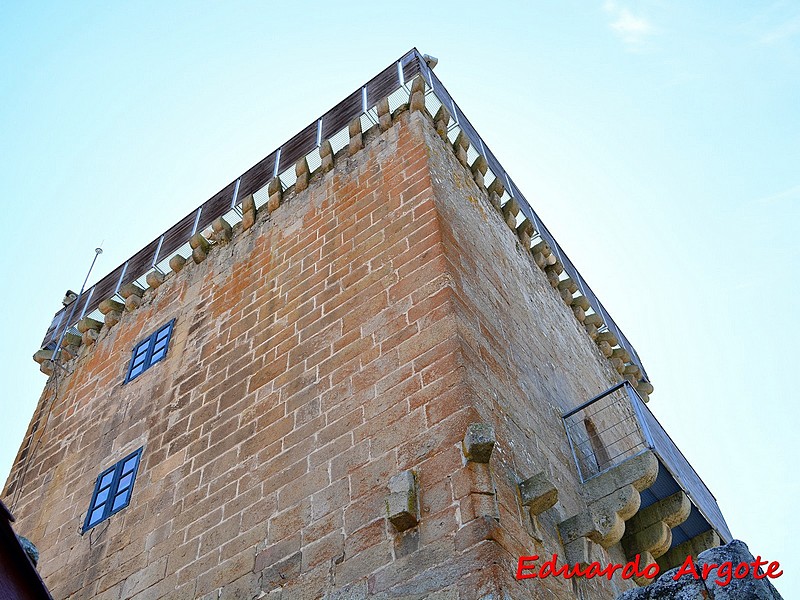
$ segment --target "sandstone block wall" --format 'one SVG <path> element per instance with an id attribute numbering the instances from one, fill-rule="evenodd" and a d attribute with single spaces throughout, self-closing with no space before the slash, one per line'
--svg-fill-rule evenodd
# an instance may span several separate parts
<path id="1" fill-rule="evenodd" d="M 510 594 L 515 598 L 612 598 L 634 584 L 627 582 L 514 581 L 518 555 L 563 553 L 556 524 L 586 507 L 559 415 L 620 379 L 493 205 L 423 112 L 399 110 L 391 127 L 376 127 L 326 165 L 255 214 L 213 246 L 197 245 L 203 253 L 148 289 L 134 308 L 103 326 L 91 345 L 49 379 L 29 432 L 35 442 L 21 452 L 2 494 L 18 518 L 18 530 L 41 549 L 40 571 L 55 597 L 112 600 L 158 598 L 477 598 Z M 143 445 L 142 459 L 130 506 L 80 535 L 97 473 Z M 123 385 L 132 346 L 174 317 L 175 327 L 166 359 Z M 386 515 L 390 481 L 403 472 L 419 523 L 403 520 L 402 532 Z M 497 440 L 485 461 L 467 460 L 462 440 L 473 423 L 491 424 Z M 541 473 L 536 513 L 521 501 L 518 483 Z M 607 551 L 597 546 L 596 561 L 625 562 L 618 546 Z"/>

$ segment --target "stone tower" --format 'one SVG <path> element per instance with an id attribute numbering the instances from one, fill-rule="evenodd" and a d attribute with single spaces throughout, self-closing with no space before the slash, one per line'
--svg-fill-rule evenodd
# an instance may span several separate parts
<path id="1" fill-rule="evenodd" d="M 420 54 L 413 49 L 89 289 L 64 301 L 35 357 L 49 377 L 2 496 L 17 519 L 17 530 L 39 547 L 39 571 L 55 598 L 137 599 L 162 598 L 614 598 L 638 583 L 621 577 L 516 579 L 519 556 L 558 557 L 558 565 L 622 564 L 635 557 L 665 568 L 731 537 L 714 499 L 644 404 L 653 388 L 635 351 Z"/>

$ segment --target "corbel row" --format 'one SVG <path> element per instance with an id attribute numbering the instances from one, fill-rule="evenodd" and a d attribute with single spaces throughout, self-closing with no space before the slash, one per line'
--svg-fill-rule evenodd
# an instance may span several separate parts
<path id="1" fill-rule="evenodd" d="M 474 423 L 469 425 L 462 443 L 462 453 L 466 463 L 465 467 L 469 488 L 469 512 L 475 517 L 487 517 L 499 522 L 499 512 L 496 488 L 489 464 L 496 441 L 494 430 L 490 424 L 482 423 Z M 389 494 L 385 501 L 387 518 L 397 531 L 401 532 L 416 526 L 420 520 L 418 479 L 414 470 L 406 470 L 392 477 L 389 482 Z"/>
<path id="2" fill-rule="evenodd" d="M 622 347 L 614 334 L 608 330 L 601 331 L 606 325 L 600 315 L 594 311 L 588 299 L 580 293 L 577 283 L 565 273 L 564 266 L 554 253 L 546 241 L 539 241 L 531 247 L 534 262 L 544 273 L 550 285 L 554 288 L 561 299 L 571 310 L 575 318 L 583 327 L 589 337 L 597 346 L 602 355 L 608 359 L 611 365 L 620 375 L 631 383 L 645 402 L 649 401 L 649 397 L 654 387 L 645 378 L 639 367 L 635 363 L 627 350 Z M 530 236 L 535 234 L 531 223 L 526 218 L 516 229 L 517 234 L 525 247 L 530 247 Z"/>
<path id="3" fill-rule="evenodd" d="M 649 450 L 628 459 L 585 482 L 580 485 L 581 494 L 586 502 L 586 509 L 558 524 L 567 563 L 586 565 L 590 562 L 590 543 L 595 543 L 605 548 L 609 548 L 622 540 L 626 530 L 626 521 L 636 515 L 641 503 L 640 492 L 649 487 L 655 482 L 658 472 L 658 458 Z"/>
<path id="4" fill-rule="evenodd" d="M 595 543 L 607 549 L 620 543 L 627 558 L 632 561 L 638 555 L 642 566 L 658 562 L 663 571 L 682 563 L 687 554 L 695 554 L 720 544 L 719 538 L 713 531 L 705 532 L 671 550 L 672 529 L 688 519 L 691 509 L 690 499 L 681 491 L 641 509 L 641 493 L 655 482 L 659 468 L 658 458 L 650 451 L 644 451 L 580 485 L 580 492 L 586 503 L 586 509 L 556 524 L 563 545 L 565 563 L 585 566 L 592 562 L 591 544 Z M 472 423 L 468 427 L 462 442 L 462 451 L 469 488 L 469 521 L 480 518 L 486 523 L 499 522 L 497 491 L 490 463 L 496 440 L 494 428 L 488 423 Z M 386 518 L 398 533 L 416 527 L 421 521 L 419 480 L 414 470 L 406 470 L 392 477 L 387 485 L 389 493 L 385 500 Z M 519 502 L 529 515 L 532 534 L 540 540 L 538 516 L 555 506 L 558 500 L 558 490 L 543 471 L 517 483 Z M 648 585 L 652 580 L 643 577 L 635 580 L 640 585 Z"/>
<path id="5" fill-rule="evenodd" d="M 69 361 L 77 357 L 82 347 L 90 347 L 95 343 L 103 329 L 109 330 L 119 323 L 124 313 L 133 311 L 142 305 L 144 296 L 147 290 L 155 290 L 165 282 L 167 276 L 160 271 L 154 270 L 146 275 L 147 289 L 141 287 L 133 282 L 121 286 L 115 295 L 100 302 L 98 309 L 103 316 L 102 322 L 86 315 L 75 325 L 78 333 L 66 332 L 61 341 L 60 355 L 64 360 Z M 200 233 L 195 234 L 190 240 L 193 261 L 198 264 L 206 259 L 213 246 L 230 242 L 234 230 L 221 216 L 212 223 L 212 232 L 208 240 Z M 41 349 L 33 355 L 33 360 L 40 364 L 40 370 L 49 376 L 53 374 L 55 367 L 53 350 Z M 188 260 L 177 253 L 169 262 L 171 270 L 176 273 L 183 269 Z M 121 303 L 116 297 L 123 298 Z"/>
<path id="6" fill-rule="evenodd" d="M 470 497 L 474 517 L 492 517 L 495 521 L 499 521 L 499 511 L 497 501 L 497 491 L 490 465 L 490 461 L 496 442 L 495 432 L 492 426 L 486 423 L 474 423 L 469 425 L 462 444 L 462 449 L 471 477 Z M 554 506 L 558 499 L 558 490 L 549 479 L 544 472 L 539 472 L 521 481 L 517 477 L 517 495 L 519 503 L 528 514 L 532 531 L 538 530 L 537 517 Z"/>
<path id="7" fill-rule="evenodd" d="M 68 360 L 76 357 L 81 347 L 89 347 L 97 340 L 102 328 L 110 329 L 120 321 L 124 312 L 132 311 L 141 306 L 146 290 L 132 282 L 121 287 L 118 293 L 124 302 L 115 299 L 117 295 L 102 301 L 98 307 L 103 317 L 103 322 L 86 316 L 77 325 L 78 334 L 68 332 L 64 335 L 61 345 L 61 356 Z M 212 232 L 207 239 L 202 232 L 195 233 L 189 241 L 192 261 L 197 264 L 205 261 L 213 247 L 230 242 L 233 236 L 233 227 L 221 216 L 212 223 Z M 408 105 L 400 106 L 393 116 L 387 97 L 380 100 L 376 107 L 381 131 L 387 131 L 392 125 L 394 116 L 408 107 L 413 111 L 425 111 L 424 81 L 420 76 L 413 81 Z M 279 177 L 275 177 L 267 183 L 268 200 L 265 207 L 269 214 L 273 212 L 284 202 L 284 190 Z M 364 147 L 364 135 L 359 116 L 348 124 L 349 141 L 347 155 L 352 156 Z M 246 231 L 254 226 L 258 211 L 253 195 L 249 195 L 241 200 L 242 219 L 240 231 Z M 295 193 L 305 190 L 314 174 L 310 170 L 307 158 L 303 157 L 295 165 L 296 180 L 294 186 Z M 331 171 L 335 165 L 335 158 L 330 139 L 322 140 L 318 150 L 321 163 L 320 169 L 323 174 Z M 32 356 L 40 366 L 40 370 L 49 376 L 54 373 L 53 350 L 41 349 Z M 159 270 L 154 270 L 146 275 L 146 282 L 149 290 L 154 290 L 163 285 L 168 275 Z M 176 254 L 169 261 L 169 268 L 174 273 L 180 272 L 189 261 L 186 257 Z"/>
<path id="8" fill-rule="evenodd" d="M 666 554 L 672 543 L 672 529 L 687 520 L 691 511 L 691 503 L 687 495 L 682 490 L 645 508 L 640 510 L 630 519 L 625 523 L 625 532 L 621 541 L 623 549 L 628 560 L 634 560 L 636 555 L 640 555 L 640 563 L 644 565 L 656 563 L 656 559 Z M 639 585 L 647 585 L 652 581 L 647 578 L 634 578 Z"/>
<path id="9" fill-rule="evenodd" d="M 490 204 L 501 214 L 506 224 L 517 236 L 520 242 L 532 255 L 534 262 L 544 273 L 548 281 L 571 310 L 588 335 L 597 345 L 603 355 L 609 359 L 614 369 L 632 384 L 646 403 L 654 388 L 621 345 L 612 332 L 600 331 L 606 326 L 601 316 L 594 312 L 587 298 L 580 294 L 577 284 L 569 277 L 564 277 L 565 269 L 546 241 L 532 242 L 538 236 L 533 224 L 526 217 L 517 225 L 518 216 L 521 211 L 518 201 L 512 197 L 502 204 L 505 187 L 497 176 L 487 188 L 485 181 L 488 165 L 485 158 L 480 154 L 470 165 L 468 161 L 468 151 L 471 143 L 462 129 L 451 145 L 447 134 L 451 116 L 445 107 L 441 107 L 433 118 L 434 125 L 438 134 L 454 152 L 456 158 L 469 173 L 478 188 L 487 193 Z"/>
<path id="10" fill-rule="evenodd" d="M 710 529 L 682 543 L 669 550 L 662 555 L 656 557 L 656 561 L 660 568 L 661 572 L 665 572 L 681 565 L 685 562 L 687 556 L 696 556 L 707 550 L 721 545 L 722 541 L 717 533 L 714 530 Z"/>

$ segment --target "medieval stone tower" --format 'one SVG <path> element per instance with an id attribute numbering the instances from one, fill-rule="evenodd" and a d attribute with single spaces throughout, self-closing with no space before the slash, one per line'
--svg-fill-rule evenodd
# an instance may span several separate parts
<path id="1" fill-rule="evenodd" d="M 413 49 L 86 291 L 65 300 L 35 357 L 49 377 L 3 494 L 21 533 L 40 550 L 39 572 L 55 598 L 137 599 L 166 598 L 542 598 L 611 600 L 638 582 L 614 577 L 515 579 L 520 555 L 558 556 L 559 564 L 622 564 L 639 554 L 642 565 L 657 561 L 662 570 L 731 537 L 715 500 L 644 404 L 652 388 L 636 352 L 432 71 L 427 59 Z"/>

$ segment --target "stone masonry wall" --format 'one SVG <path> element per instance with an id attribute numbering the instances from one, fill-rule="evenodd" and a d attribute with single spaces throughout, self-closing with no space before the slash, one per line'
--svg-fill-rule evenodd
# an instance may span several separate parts
<path id="1" fill-rule="evenodd" d="M 17 460 L 3 494 L 17 517 L 19 531 L 41 550 L 40 572 L 55 597 L 112 600 L 158 598 L 476 598 L 510 593 L 514 598 L 612 598 L 632 585 L 623 581 L 585 590 L 552 579 L 539 587 L 512 579 L 519 554 L 562 552 L 555 524 L 584 507 L 560 417 L 561 412 L 607 387 L 619 378 L 477 187 L 435 131 L 429 116 L 400 108 L 388 130 L 367 132 L 362 151 L 338 154 L 332 172 L 315 172 L 306 190 L 284 193 L 284 205 L 260 212 L 255 226 L 210 250 L 207 260 L 171 275 L 115 326 L 103 328 L 97 341 L 49 379 L 38 408 L 37 443 Z M 131 505 L 84 534 L 80 532 L 97 474 L 142 445 L 144 449 Z M 420 523 L 401 533 L 385 518 L 389 479 L 413 469 Z M 133 345 L 173 318 L 177 320 L 167 357 L 131 382 L 123 383 Z M 560 492 L 557 505 L 532 519 L 520 503 L 518 481 L 543 470 Z M 464 460 L 462 440 L 471 422 L 493 423 L 499 440 L 488 467 Z M 601 562 L 623 562 L 622 556 L 596 549 Z"/>
<path id="2" fill-rule="evenodd" d="M 456 313 L 468 387 L 472 402 L 484 421 L 494 424 L 499 442 L 492 465 L 498 493 L 499 523 L 506 534 L 499 538 L 504 551 L 503 574 L 510 581 L 520 554 L 535 554 L 548 558 L 554 553 L 564 556 L 555 524 L 583 508 L 577 472 L 560 415 L 622 380 L 567 306 L 506 223 L 503 214 L 490 204 L 486 191 L 478 186 L 472 176 L 433 135 L 428 140 L 435 156 L 431 161 L 432 177 L 443 234 L 445 256 L 454 279 L 452 302 Z M 574 584 L 554 579 L 520 582 L 516 587 L 509 581 L 514 597 L 539 597 L 532 586 L 549 586 L 554 597 L 573 597 L 570 593 L 579 593 L 578 586 L 593 599 L 612 598 L 629 585 L 625 582 L 578 581 Z M 532 520 L 520 504 L 515 484 L 542 470 L 558 489 L 558 504 Z M 594 559 L 602 564 L 627 562 L 619 548 L 608 552 L 596 545 Z"/>

